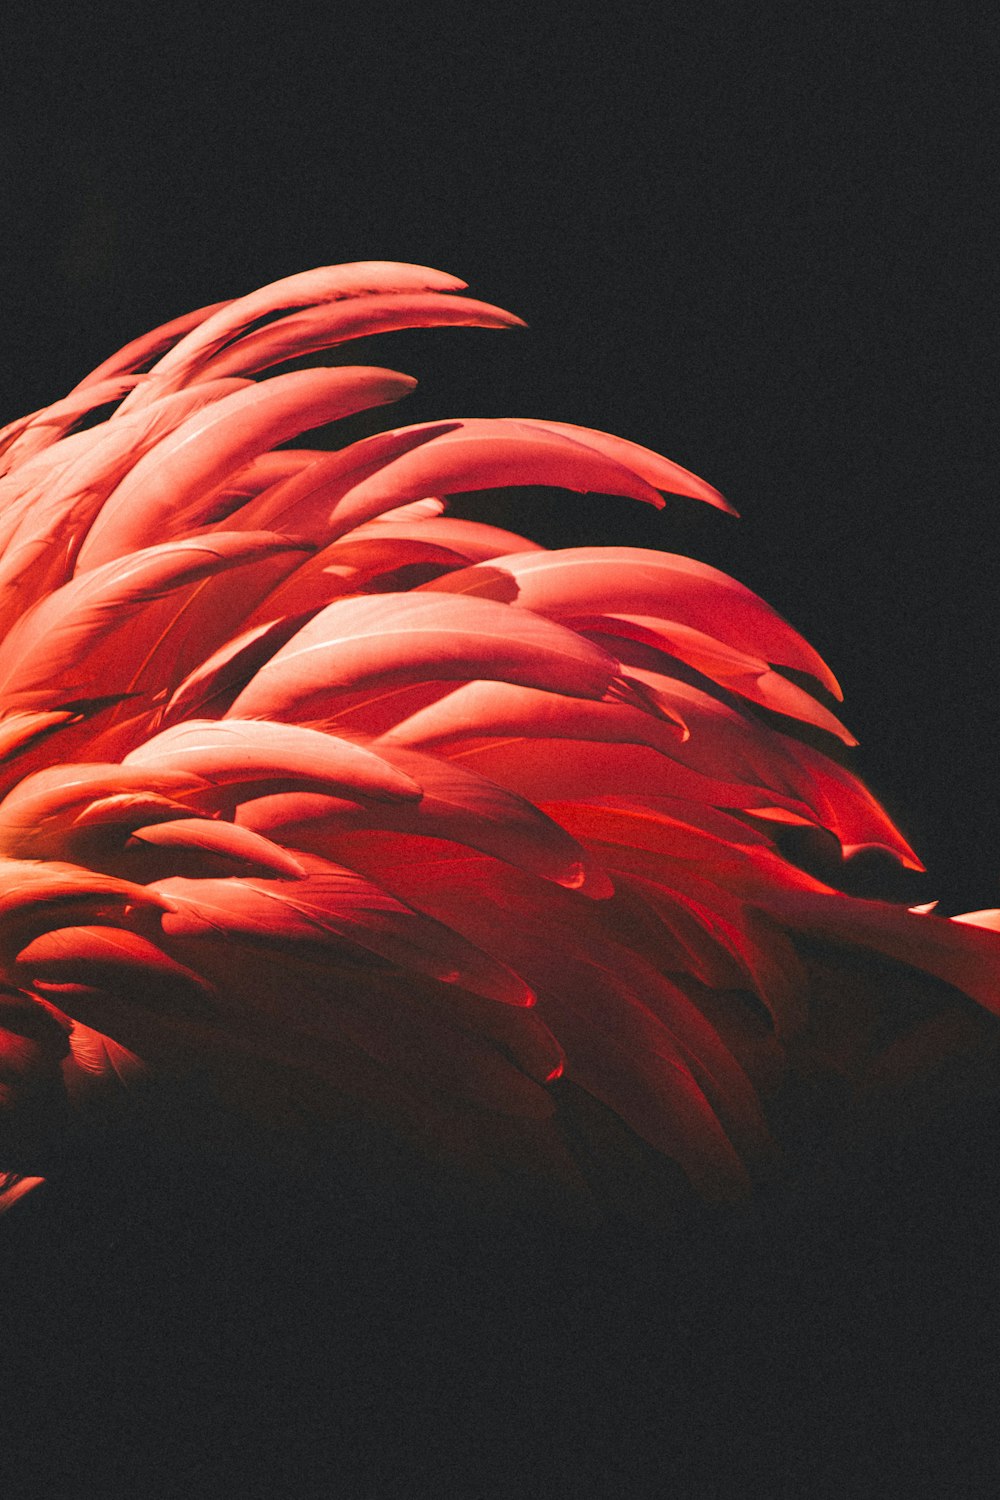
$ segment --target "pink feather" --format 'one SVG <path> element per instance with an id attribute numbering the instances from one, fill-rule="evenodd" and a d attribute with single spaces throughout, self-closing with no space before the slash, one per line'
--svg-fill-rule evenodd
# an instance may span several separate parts
<path id="1" fill-rule="evenodd" d="M 874 845 L 911 870 L 921 863 L 878 802 L 838 760 L 854 739 L 826 704 L 841 693 L 830 668 L 776 611 L 720 570 L 672 553 L 622 547 L 545 550 L 507 531 L 445 514 L 448 496 L 509 485 L 552 485 L 663 506 L 665 493 L 733 511 L 714 486 L 634 442 L 562 422 L 489 418 L 423 423 L 366 437 L 335 450 L 281 446 L 307 431 L 407 394 L 411 378 L 370 366 L 300 369 L 261 380 L 247 377 L 345 340 L 412 325 L 516 326 L 521 320 L 461 294 L 465 283 L 425 267 L 366 262 L 306 272 L 169 322 L 111 357 L 63 399 L 0 433 L 0 932 L 0 1082 L 15 1107 L 40 1080 L 85 1116 L 105 1094 L 152 1073 L 206 1076 L 242 1110 L 268 1112 L 275 1078 L 292 1078 L 308 1108 L 374 1119 L 431 1157 L 475 1168 L 509 1150 L 560 1191 L 616 1199 L 614 1160 L 595 1176 L 571 1143 L 579 1090 L 682 1170 L 709 1199 L 738 1198 L 795 1138 L 775 1100 L 800 1071 L 829 1071 L 860 1096 L 947 1064 L 966 1042 L 947 1018 L 959 1004 L 1000 1012 L 1000 922 L 988 911 L 957 920 L 845 893 L 855 851 Z M 848 977 L 876 955 L 950 985 L 945 1020 L 902 1003 L 888 1042 Z M 849 953 L 839 998 L 848 1022 L 830 1025 L 818 948 Z M 34 1180 L 0 1166 L 0 1206 Z M 74 425 L 117 401 L 111 415 L 80 432 Z"/>

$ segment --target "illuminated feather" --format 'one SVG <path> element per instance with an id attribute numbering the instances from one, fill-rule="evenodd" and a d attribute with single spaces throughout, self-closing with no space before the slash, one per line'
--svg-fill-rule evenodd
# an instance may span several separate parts
<path id="1" fill-rule="evenodd" d="M 370 366 L 305 369 L 259 381 L 261 371 L 357 337 L 415 325 L 516 326 L 518 318 L 461 295 L 465 284 L 426 268 L 375 262 L 310 271 L 164 325 L 109 359 L 64 399 L 0 433 L 0 768 L 0 1095 L 12 1120 L 29 1090 L 56 1085 L 84 1112 L 92 1095 L 153 1072 L 208 1071 L 242 1110 L 268 1112 L 268 1070 L 300 1079 L 309 1108 L 368 1112 L 434 1157 L 505 1172 L 503 1153 L 577 1196 L 592 1191 L 572 1143 L 573 1084 L 588 1093 L 711 1198 L 738 1198 L 773 1156 L 771 1099 L 798 1067 L 839 1069 L 860 1096 L 948 1054 L 950 1031 L 915 1013 L 823 1042 L 822 986 L 814 979 L 816 941 L 920 968 L 989 1010 L 1000 1011 L 1000 934 L 993 913 L 958 919 L 844 894 L 853 851 L 874 845 L 911 870 L 922 866 L 880 805 L 831 753 L 855 742 L 825 701 L 841 694 L 831 670 L 793 628 L 745 587 L 700 561 L 630 547 L 545 550 L 506 531 L 444 514 L 448 495 L 532 483 L 627 497 L 662 508 L 666 493 L 733 510 L 708 483 L 628 440 L 559 422 L 482 418 L 422 424 L 364 438 L 332 453 L 279 446 L 311 428 L 407 394 L 412 378 Z M 20 1164 L 0 1182 L 0 1205 L 25 1193 Z M 117 400 L 111 416 L 78 432 L 73 426 Z"/>

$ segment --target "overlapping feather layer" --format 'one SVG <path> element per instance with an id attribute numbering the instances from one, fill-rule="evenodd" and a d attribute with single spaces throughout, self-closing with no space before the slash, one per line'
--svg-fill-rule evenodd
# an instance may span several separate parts
<path id="1" fill-rule="evenodd" d="M 543 550 L 507 531 L 446 515 L 448 495 L 507 485 L 556 485 L 663 505 L 663 492 L 730 508 L 703 480 L 631 442 L 557 422 L 479 419 L 400 427 L 331 452 L 281 446 L 305 431 L 406 395 L 414 381 L 390 370 L 342 364 L 256 378 L 275 365 L 376 331 L 439 324 L 510 327 L 516 318 L 460 294 L 465 284 L 421 266 L 369 263 L 316 270 L 177 320 L 125 349 L 53 406 L 9 426 L 0 437 L 0 935 L 3 1095 L 12 1115 L 153 1067 L 206 1066 L 267 1109 L 274 1082 L 370 1115 L 480 1169 L 510 1161 L 566 1184 L 582 1181 L 552 1083 L 569 1079 L 717 1199 L 739 1194 L 771 1148 L 764 1104 L 794 1056 L 823 1053 L 800 939 L 811 936 L 907 961 L 996 1010 L 998 937 L 988 916 L 970 924 L 843 894 L 781 853 L 783 830 L 821 830 L 844 851 L 878 845 L 914 869 L 920 862 L 861 783 L 796 733 L 854 743 L 827 704 L 840 693 L 830 670 L 786 622 L 732 578 L 682 556 L 624 548 Z M 893 1060 L 858 1027 L 821 1056 L 857 1081 Z"/>

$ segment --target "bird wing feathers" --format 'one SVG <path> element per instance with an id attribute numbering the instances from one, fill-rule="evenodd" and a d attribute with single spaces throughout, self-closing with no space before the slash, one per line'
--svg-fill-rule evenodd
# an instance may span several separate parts
<path id="1" fill-rule="evenodd" d="M 815 943 L 920 969 L 989 1010 L 1000 1010 L 1000 931 L 989 913 L 958 920 L 844 893 L 853 850 L 875 845 L 912 870 L 921 864 L 877 801 L 840 762 L 853 738 L 828 706 L 841 692 L 831 670 L 793 628 L 748 589 L 712 567 L 675 554 L 623 547 L 546 550 L 507 531 L 446 515 L 447 496 L 506 485 L 553 485 L 663 505 L 668 494 L 733 511 L 712 485 L 634 442 L 561 422 L 484 418 L 418 424 L 363 438 L 333 452 L 281 446 L 312 428 L 406 395 L 411 378 L 367 365 L 262 373 L 358 336 L 411 326 L 514 327 L 521 320 L 461 294 L 465 283 L 425 267 L 368 262 L 303 273 L 167 323 L 106 361 L 62 400 L 0 432 L 0 1104 L 13 1117 L 26 1089 L 53 1079 L 81 1109 L 96 1089 L 199 1061 L 249 1108 L 264 1107 L 268 1069 L 284 1070 L 380 1116 L 427 1148 L 482 1165 L 514 1142 L 502 1119 L 522 1121 L 533 1169 L 580 1185 L 564 1081 L 589 1094 L 712 1199 L 739 1197 L 774 1150 L 770 1099 L 798 1066 L 840 1068 L 867 1091 L 948 1045 L 949 1031 L 901 1005 L 879 1044 L 857 1005 L 853 1032 L 833 1043 L 815 978 Z M 17 1196 L 17 1173 L 2 1178 L 0 1202 Z"/>

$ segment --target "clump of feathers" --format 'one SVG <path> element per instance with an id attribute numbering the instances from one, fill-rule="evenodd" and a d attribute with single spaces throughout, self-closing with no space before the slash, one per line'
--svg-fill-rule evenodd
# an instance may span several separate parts
<path id="1" fill-rule="evenodd" d="M 530 1184 L 541 1196 L 607 1205 L 661 1157 L 711 1201 L 737 1200 L 796 1141 L 804 1083 L 852 1119 L 965 1066 L 993 1069 L 1000 947 L 996 912 L 956 919 L 844 892 L 852 856 L 875 847 L 906 870 L 922 866 L 881 807 L 838 757 L 854 741 L 832 709 L 841 692 L 830 669 L 783 619 L 733 578 L 683 556 L 624 547 L 547 549 L 487 524 L 448 516 L 449 495 L 508 485 L 555 485 L 663 507 L 665 494 L 731 510 L 704 480 L 626 439 L 546 420 L 453 420 L 399 427 L 327 452 L 285 443 L 314 428 L 407 395 L 410 376 L 362 365 L 266 371 L 353 338 L 420 325 L 514 326 L 520 320 L 463 294 L 464 282 L 420 266 L 366 263 L 318 269 L 176 320 L 121 350 L 54 405 L 11 424 L 0 435 L 0 1100 L 7 1132 L 0 1202 L 20 1202 L 60 1130 L 122 1091 L 199 1076 L 243 1118 L 359 1123 L 471 1182 Z"/>

